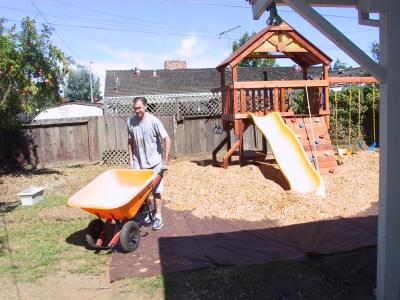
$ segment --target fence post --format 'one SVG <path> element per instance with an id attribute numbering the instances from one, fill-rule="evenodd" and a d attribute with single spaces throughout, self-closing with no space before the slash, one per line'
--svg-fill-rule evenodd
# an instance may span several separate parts
<path id="1" fill-rule="evenodd" d="M 174 154 L 174 160 L 177 156 L 177 137 L 176 139 L 177 135 L 177 119 L 175 115 L 172 116 L 173 128 L 173 138 Z"/>

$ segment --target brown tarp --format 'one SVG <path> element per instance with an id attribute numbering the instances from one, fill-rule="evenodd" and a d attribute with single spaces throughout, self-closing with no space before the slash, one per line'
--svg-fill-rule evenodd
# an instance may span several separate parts
<path id="1" fill-rule="evenodd" d="M 363 214 L 352 218 L 339 218 L 289 226 L 279 227 L 273 222 L 268 220 L 255 222 L 214 218 L 199 219 L 189 212 L 175 211 L 164 208 L 163 214 L 166 226 L 160 231 L 153 231 L 149 228 L 142 227 L 140 246 L 135 252 L 125 254 L 117 251 L 113 253 L 110 268 L 110 282 L 124 278 L 140 276 L 145 277 L 173 272 L 226 265 L 242 265 L 284 260 L 300 260 L 305 259 L 308 253 L 328 254 L 335 252 L 348 251 L 357 248 L 376 244 L 377 236 L 377 208 L 373 207 Z"/>

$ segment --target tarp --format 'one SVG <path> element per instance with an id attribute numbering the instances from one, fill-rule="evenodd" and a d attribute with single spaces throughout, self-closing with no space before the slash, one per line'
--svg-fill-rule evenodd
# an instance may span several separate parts
<path id="1" fill-rule="evenodd" d="M 195 216 L 190 212 L 175 211 L 164 208 L 163 213 L 166 225 L 159 231 L 153 231 L 149 228 L 142 227 L 140 247 L 134 252 L 128 253 L 113 252 L 110 268 L 110 282 L 129 277 L 145 277 L 173 272 L 220 266 L 236 266 L 286 260 L 305 260 L 310 253 L 325 254 L 352 250 L 361 247 L 375 245 L 377 241 L 377 205 L 362 214 L 351 218 L 340 218 L 281 227 L 269 220 L 254 222 L 222 219 L 214 217 L 202 219 Z"/>

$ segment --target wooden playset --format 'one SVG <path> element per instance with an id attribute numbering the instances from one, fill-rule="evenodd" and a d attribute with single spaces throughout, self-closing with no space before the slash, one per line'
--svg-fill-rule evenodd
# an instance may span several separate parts
<path id="1" fill-rule="evenodd" d="M 222 102 L 222 118 L 226 136 L 213 152 L 213 159 L 217 164 L 217 153 L 226 145 L 227 151 L 223 158 L 223 167 L 227 168 L 235 151 L 239 151 L 239 161 L 242 166 L 244 162 L 244 131 L 253 123 L 251 114 L 259 116 L 266 115 L 273 111 L 278 112 L 299 139 L 310 160 L 314 164 L 314 155 L 318 155 L 318 166 L 320 174 L 333 173 L 337 165 L 330 137 L 328 132 L 330 115 L 329 88 L 334 84 L 361 83 L 378 82 L 372 77 L 329 77 L 328 70 L 332 60 L 319 49 L 289 25 L 284 22 L 277 26 L 269 26 L 259 32 L 216 67 L 220 73 L 221 87 L 212 92 L 221 92 Z M 299 66 L 299 70 L 292 69 L 302 79 L 288 80 L 240 81 L 238 74 L 238 65 L 241 61 L 253 58 L 289 58 Z M 293 92 L 302 90 L 304 96 L 302 113 L 295 113 L 293 109 Z M 308 72 L 310 67 L 322 66 L 319 78 L 311 78 Z M 267 142 L 263 137 L 263 153 L 267 153 Z M 237 141 L 232 144 L 232 131 L 237 137 Z M 314 140 L 311 135 L 310 126 L 313 126 Z M 316 153 L 312 152 L 315 143 Z"/>

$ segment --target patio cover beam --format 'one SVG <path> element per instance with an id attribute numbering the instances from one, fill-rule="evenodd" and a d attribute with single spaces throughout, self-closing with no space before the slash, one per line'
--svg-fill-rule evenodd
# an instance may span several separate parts
<path id="1" fill-rule="evenodd" d="M 297 12 L 327 37 L 336 45 L 359 64 L 367 68 L 368 71 L 381 82 L 385 81 L 386 76 L 383 68 L 369 57 L 367 54 L 358 47 L 348 38 L 310 6 L 305 0 L 285 0 L 285 3 Z"/>

